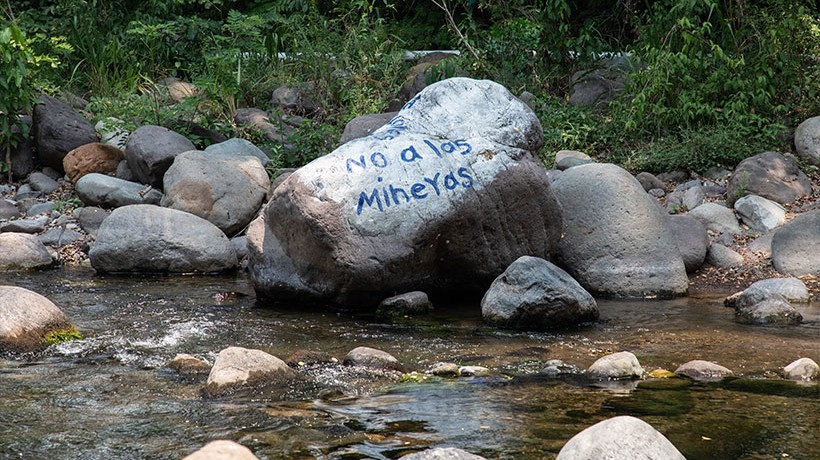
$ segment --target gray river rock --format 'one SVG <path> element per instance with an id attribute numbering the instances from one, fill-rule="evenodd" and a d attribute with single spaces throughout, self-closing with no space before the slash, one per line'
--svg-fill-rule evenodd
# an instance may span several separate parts
<path id="1" fill-rule="evenodd" d="M 294 380 L 298 379 L 299 375 L 282 360 L 261 350 L 238 347 L 228 347 L 220 352 L 216 359 L 206 382 L 205 391 L 211 397 L 222 396 L 243 389 L 271 385 L 285 385 Z"/>
<path id="2" fill-rule="evenodd" d="M 559 244 L 558 263 L 586 289 L 593 294 L 622 297 L 637 297 L 659 295 L 681 295 L 686 293 L 688 285 L 685 265 L 670 231 L 665 214 L 631 174 L 614 164 L 588 164 L 571 168 L 563 172 L 551 185 L 564 210 L 564 235 Z"/>
<path id="3" fill-rule="evenodd" d="M 97 206 L 105 208 L 115 208 L 128 205 L 141 204 L 159 204 L 162 198 L 162 192 L 149 186 L 98 173 L 89 173 L 78 180 L 75 186 L 76 192 L 86 206 Z"/>
<path id="4" fill-rule="evenodd" d="M 552 194 L 543 170 L 531 155 L 543 142 L 542 128 L 532 110 L 495 82 L 456 78 L 433 84 L 408 103 L 394 119 L 368 137 L 356 139 L 297 170 L 275 189 L 263 215 L 248 231 L 250 254 L 249 269 L 258 295 L 272 299 L 326 300 L 369 307 L 395 292 L 449 288 L 475 289 L 485 287 L 515 259 L 525 253 L 549 259 L 561 235 L 561 209 Z"/>
<path id="5" fill-rule="evenodd" d="M 232 235 L 245 228 L 256 215 L 265 199 L 270 183 L 267 173 L 259 159 L 253 156 L 230 153 L 208 153 L 194 150 L 177 155 L 164 177 L 164 195 L 161 201 L 162 206 L 187 212 L 203 218 L 214 224 L 228 235 Z"/>
<path id="6" fill-rule="evenodd" d="M 529 330 L 546 330 L 564 327 L 597 319 L 599 315 L 596 300 L 585 290 L 565 271 L 544 259 L 528 256 L 522 256 L 510 265 L 492 284 L 481 301 L 482 315 L 487 323 L 504 327 Z"/>
<path id="7" fill-rule="evenodd" d="M 189 273 L 194 272 L 211 273 L 234 269 L 237 265 L 236 253 L 231 243 L 222 231 L 208 221 L 189 213 L 152 205 L 131 205 L 118 208 L 104 220 L 89 254 L 92 266 L 99 272 L 108 273 L 144 272 L 153 273 Z"/>

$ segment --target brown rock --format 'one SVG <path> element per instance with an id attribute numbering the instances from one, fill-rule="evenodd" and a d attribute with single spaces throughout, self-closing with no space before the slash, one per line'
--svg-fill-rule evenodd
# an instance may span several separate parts
<path id="1" fill-rule="evenodd" d="M 47 333 L 58 330 L 72 328 L 73 326 L 64 313 L 57 306 L 44 296 L 20 287 L 10 286 L 0 286 L 0 350 L 7 350 L 23 352 L 35 350 L 44 345 L 44 339 Z"/>
<path id="2" fill-rule="evenodd" d="M 69 152 L 63 159 L 63 167 L 72 183 L 76 183 L 83 176 L 90 173 L 98 173 L 112 175 L 116 173 L 118 165 L 121 161 L 125 159 L 123 151 L 109 144 L 95 143 L 91 143 L 79 147 Z"/>

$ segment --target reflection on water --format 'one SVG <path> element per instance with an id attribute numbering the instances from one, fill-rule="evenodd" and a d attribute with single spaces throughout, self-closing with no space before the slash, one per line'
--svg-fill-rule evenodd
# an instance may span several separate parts
<path id="1" fill-rule="evenodd" d="M 49 297 L 69 315 L 87 339 L 59 345 L 36 355 L 0 359 L 0 458 L 180 458 L 213 439 L 225 438 L 240 441 L 262 458 L 364 458 L 391 459 L 432 445 L 455 446 L 492 458 L 553 458 L 566 440 L 585 427 L 614 415 L 629 414 L 642 418 L 662 432 L 689 458 L 820 458 L 820 393 L 817 386 L 800 386 L 775 379 L 784 365 L 804 355 L 820 362 L 820 306 L 801 307 L 807 324 L 782 329 L 745 326 L 732 322 L 732 311 L 721 306 L 722 296 L 656 301 L 600 301 L 601 320 L 592 326 L 556 333 L 525 333 L 497 330 L 481 324 L 477 304 L 452 306 L 416 321 L 394 325 L 379 324 L 369 318 L 306 310 L 297 305 L 259 309 L 245 275 L 218 277 L 100 277 L 82 269 L 65 271 L 0 275 L 0 283 L 22 286 Z M 183 379 L 162 366 L 177 353 L 190 353 L 212 362 L 219 350 L 232 345 L 259 348 L 283 358 L 299 350 L 321 351 L 341 359 L 348 350 L 361 345 L 387 350 L 413 370 L 422 370 L 441 360 L 480 365 L 499 371 L 495 377 L 438 380 L 382 386 L 335 364 L 312 370 L 323 391 L 305 390 L 296 400 L 280 401 L 261 395 L 215 400 L 203 399 L 198 382 Z M 707 359 L 733 369 L 741 379 L 708 386 L 677 379 L 641 381 L 636 388 L 598 388 L 579 378 L 551 379 L 540 373 L 549 359 L 560 359 L 583 368 L 605 354 L 623 350 L 633 351 L 646 369 L 673 369 L 690 359 Z"/>

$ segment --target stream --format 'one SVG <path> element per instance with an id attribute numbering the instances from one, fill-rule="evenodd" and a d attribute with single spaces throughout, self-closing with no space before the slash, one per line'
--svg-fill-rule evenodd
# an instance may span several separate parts
<path id="1" fill-rule="evenodd" d="M 721 306 L 727 292 L 669 300 L 637 301 L 599 300 L 601 319 L 589 326 L 552 333 L 515 332 L 483 325 L 477 299 L 438 307 L 435 313 L 398 324 L 385 324 L 360 314 L 319 311 L 295 305 L 258 306 L 246 273 L 218 276 L 104 277 L 87 268 L 69 268 L 59 271 L 0 273 L 0 284 L 21 286 L 46 296 L 65 311 L 86 338 L 57 345 L 30 356 L 0 356 L 0 458 L 99 459 L 180 459 L 214 439 L 232 439 L 248 447 L 261 459 L 391 459 L 432 446 L 455 446 L 489 458 L 554 458 L 567 439 L 592 424 L 617 415 L 634 415 L 648 422 L 667 437 L 689 459 L 820 459 L 820 385 L 783 381 L 779 375 L 784 366 L 803 356 L 820 362 L 820 307 L 817 303 L 799 306 L 805 324 L 783 328 L 757 327 L 734 323 L 732 310 Z M 283 359 L 300 350 L 322 351 L 340 359 L 358 345 L 381 349 L 397 357 L 410 370 L 422 371 L 441 361 L 492 368 L 494 376 L 418 381 L 385 385 L 358 380 L 339 365 L 313 370 L 322 382 L 339 381 L 339 391 L 301 394 L 285 399 L 249 395 L 209 399 L 200 392 L 205 379 L 191 381 L 164 367 L 177 353 L 188 353 L 213 362 L 218 352 L 230 345 L 261 349 Z M 645 369 L 674 369 L 693 358 L 714 361 L 733 370 L 738 378 L 709 384 L 680 379 L 650 379 L 633 384 L 597 385 L 578 376 L 551 378 L 542 372 L 547 360 L 558 359 L 583 369 L 605 354 L 626 350 L 635 354 Z"/>

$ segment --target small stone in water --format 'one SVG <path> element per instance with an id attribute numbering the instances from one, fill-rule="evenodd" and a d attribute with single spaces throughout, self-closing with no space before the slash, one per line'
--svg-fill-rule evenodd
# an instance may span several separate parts
<path id="1" fill-rule="evenodd" d="M 480 366 L 463 366 L 459 368 L 460 375 L 465 376 L 474 376 L 478 377 L 487 376 L 491 374 L 491 372 L 488 368 Z"/>
<path id="2" fill-rule="evenodd" d="M 459 377 L 461 373 L 457 364 L 453 363 L 439 363 L 434 365 L 430 372 L 431 374 L 442 377 Z"/>
<path id="3" fill-rule="evenodd" d="M 803 380 L 805 381 L 814 379 L 820 375 L 820 366 L 813 360 L 809 358 L 801 358 L 784 367 L 784 375 L 787 379 L 796 380 Z"/>

